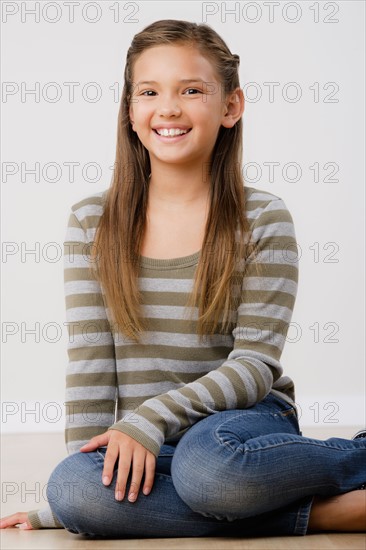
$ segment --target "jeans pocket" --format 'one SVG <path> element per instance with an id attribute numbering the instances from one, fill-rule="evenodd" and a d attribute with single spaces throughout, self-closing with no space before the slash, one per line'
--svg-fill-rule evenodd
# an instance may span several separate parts
<path id="1" fill-rule="evenodd" d="M 289 405 L 288 404 L 288 408 L 280 413 L 284 416 L 295 415 L 296 417 L 296 412 L 293 406 Z"/>
<path id="2" fill-rule="evenodd" d="M 270 393 L 269 395 L 271 400 L 279 405 L 280 405 L 280 409 L 279 413 L 283 416 L 295 415 L 297 418 L 297 411 L 295 407 L 290 403 L 283 398 L 282 398 L 277 395 Z"/>
<path id="3" fill-rule="evenodd" d="M 281 404 L 281 409 L 279 412 L 282 417 L 287 418 L 297 431 L 298 435 L 302 435 L 302 432 L 300 430 L 298 412 L 295 406 L 283 399 L 277 396 L 273 396 L 276 401 Z"/>
<path id="4" fill-rule="evenodd" d="M 296 430 L 299 435 L 302 435 L 302 432 L 300 431 L 298 411 L 297 411 L 296 407 L 289 402 L 282 398 L 277 395 L 270 393 L 267 397 L 274 403 L 276 403 L 278 409 L 278 413 L 282 417 L 287 419 L 292 425 Z"/>

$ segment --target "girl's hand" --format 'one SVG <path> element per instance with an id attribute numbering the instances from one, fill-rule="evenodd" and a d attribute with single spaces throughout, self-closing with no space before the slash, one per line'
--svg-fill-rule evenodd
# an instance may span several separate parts
<path id="1" fill-rule="evenodd" d="M 2 529 L 16 526 L 16 524 L 20 524 L 19 527 L 21 529 L 32 530 L 33 528 L 28 520 L 28 512 L 18 512 L 16 513 L 5 517 L 0 520 L 0 529 Z"/>
<path id="2" fill-rule="evenodd" d="M 102 476 L 102 480 L 105 485 L 109 485 L 113 477 L 113 471 L 117 458 L 119 457 L 117 480 L 115 494 L 116 500 L 123 500 L 125 495 L 127 480 L 131 466 L 133 462 L 132 477 L 128 499 L 131 503 L 136 500 L 140 487 L 142 477 L 145 470 L 145 477 L 143 489 L 144 494 L 148 495 L 151 490 L 154 480 L 156 461 L 155 455 L 149 451 L 142 445 L 128 435 L 113 429 L 94 437 L 86 444 L 80 448 L 80 452 L 90 452 L 102 446 L 107 446 Z"/>

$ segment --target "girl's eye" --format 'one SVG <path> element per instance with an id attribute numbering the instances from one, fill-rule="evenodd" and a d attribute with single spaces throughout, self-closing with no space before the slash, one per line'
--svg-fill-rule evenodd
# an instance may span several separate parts
<path id="1" fill-rule="evenodd" d="M 191 88 L 187 89 L 187 91 L 190 91 L 191 90 L 195 92 L 201 93 L 201 91 L 197 89 Z M 188 94 L 191 95 L 193 94 Z"/>
<path id="2" fill-rule="evenodd" d="M 150 95 L 150 93 L 154 94 L 157 93 L 152 90 L 147 90 L 141 93 L 141 95 L 144 95 L 149 94 L 147 97 L 153 97 Z M 185 91 L 191 91 L 199 93 L 203 93 L 200 90 L 192 88 L 190 88 Z M 194 94 L 187 94 L 190 95 L 196 95 Z"/>

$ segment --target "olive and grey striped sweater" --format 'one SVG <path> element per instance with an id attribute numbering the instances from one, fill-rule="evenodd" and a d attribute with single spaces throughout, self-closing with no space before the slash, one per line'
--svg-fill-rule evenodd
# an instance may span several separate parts
<path id="1" fill-rule="evenodd" d="M 140 256 L 139 286 L 143 301 L 143 311 L 148 328 L 139 344 L 111 330 L 110 315 L 105 307 L 100 285 L 91 274 L 88 254 L 103 207 L 104 192 L 86 198 L 72 207 L 65 243 L 65 283 L 66 307 L 69 335 L 66 386 L 66 420 L 65 437 L 68 454 L 76 452 L 91 438 L 111 428 L 128 434 L 157 456 L 162 443 L 177 440 L 196 422 L 217 411 L 247 408 L 262 400 L 270 391 L 295 406 L 294 381 L 284 375 L 280 360 L 297 293 L 298 263 L 295 232 L 292 217 L 283 200 L 266 191 L 246 186 L 246 211 L 251 226 L 252 240 L 257 243 L 262 271 L 258 276 L 251 255 L 247 261 L 247 270 L 240 286 L 240 304 L 232 319 L 232 331 L 207 337 L 200 346 L 196 332 L 196 316 L 186 319 L 184 307 L 188 294 L 193 288 L 193 278 L 200 252 L 188 256 L 171 259 L 154 259 Z M 60 527 L 49 509 L 31 511 L 28 516 L 34 528 Z"/>

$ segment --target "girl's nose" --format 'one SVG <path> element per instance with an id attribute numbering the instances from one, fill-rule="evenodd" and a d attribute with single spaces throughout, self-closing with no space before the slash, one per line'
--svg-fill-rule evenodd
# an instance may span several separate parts
<path id="1" fill-rule="evenodd" d="M 168 100 L 170 99 L 165 99 L 167 100 L 162 100 L 160 104 L 157 108 L 157 114 L 165 116 L 178 115 L 181 113 L 181 109 L 174 99 Z"/>

